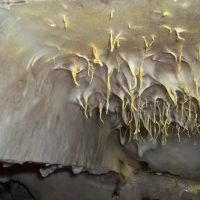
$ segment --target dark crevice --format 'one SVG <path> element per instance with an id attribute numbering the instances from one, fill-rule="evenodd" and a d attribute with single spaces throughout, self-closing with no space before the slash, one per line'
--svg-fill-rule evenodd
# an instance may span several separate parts
<path id="1" fill-rule="evenodd" d="M 149 165 L 148 162 L 143 161 L 139 161 L 140 167 L 141 165 L 141 170 L 144 171 L 150 171 L 151 170 Z"/>
<path id="2" fill-rule="evenodd" d="M 10 180 L 5 182 L 0 182 L 0 199 L 8 199 L 15 200 L 13 199 L 26 200 L 36 200 L 36 199 L 27 186 L 22 183 L 19 181 L 14 180 Z"/>

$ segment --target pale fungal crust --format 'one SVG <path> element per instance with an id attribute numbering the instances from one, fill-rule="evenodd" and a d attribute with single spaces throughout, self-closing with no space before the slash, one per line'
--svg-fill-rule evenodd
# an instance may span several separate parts
<path id="1" fill-rule="evenodd" d="M 186 132 L 190 134 L 199 133 L 200 119 L 199 109 L 200 99 L 199 89 L 200 85 L 200 49 L 199 44 L 200 23 L 194 19 L 199 19 L 200 13 L 191 12 L 200 6 L 200 2 L 193 0 L 191 5 L 182 0 L 176 1 L 165 0 L 161 1 L 143 1 L 142 5 L 138 0 L 126 2 L 111 1 L 108 7 L 100 1 L 97 7 L 92 0 L 84 1 L 84 7 L 74 1 L 67 0 L 49 1 L 48 5 L 42 2 L 32 5 L 31 10 L 27 3 L 21 7 L 13 6 L 12 8 L 20 19 L 27 19 L 33 22 L 41 19 L 41 36 L 45 44 L 53 49 L 57 46 L 55 55 L 51 55 L 48 61 L 53 60 L 55 65 L 54 69 L 64 69 L 70 72 L 74 85 L 75 95 L 72 100 L 82 107 L 86 118 L 92 117 L 93 110 L 97 109 L 99 113 L 99 120 L 103 123 L 103 113 L 113 113 L 113 105 L 121 116 L 121 126 L 126 126 L 129 131 L 129 139 L 142 139 L 141 127 L 144 127 L 153 141 L 162 136 L 164 144 L 170 132 L 176 133 L 181 142 L 181 134 Z M 184 21 L 187 14 L 188 22 Z M 125 140 L 121 135 L 122 144 Z M 38 5 L 42 10 L 37 11 Z M 51 13 L 53 8 L 55 12 Z"/>

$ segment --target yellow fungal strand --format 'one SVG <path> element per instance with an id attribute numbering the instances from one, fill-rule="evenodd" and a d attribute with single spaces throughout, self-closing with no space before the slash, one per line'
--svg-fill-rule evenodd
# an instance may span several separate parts
<path id="1" fill-rule="evenodd" d="M 74 82 L 77 86 L 81 86 L 80 85 L 77 81 L 77 75 L 79 71 L 78 72 L 78 67 L 75 63 L 74 61 L 74 65 L 72 69 L 71 70 L 67 68 L 62 66 L 52 68 L 54 69 L 52 70 L 66 70 L 71 71 L 72 77 Z"/>
<path id="2" fill-rule="evenodd" d="M 167 119 L 169 112 L 169 107 L 166 112 L 166 119 L 164 120 L 163 127 L 161 131 L 163 134 L 163 144 L 166 144 L 166 139 L 168 135 L 167 129 L 168 127 L 168 117 Z"/>
<path id="3" fill-rule="evenodd" d="M 93 43 L 92 45 L 92 52 L 94 57 L 93 62 L 100 65 L 101 66 L 103 66 L 103 64 L 99 57 L 97 49 L 95 45 Z"/>
<path id="4" fill-rule="evenodd" d="M 47 18 L 45 18 L 45 19 L 50 27 L 56 27 L 56 26 L 55 22 L 51 19 Z"/>
<path id="5" fill-rule="evenodd" d="M 151 47 L 155 41 L 156 36 L 155 35 L 151 35 L 151 39 L 152 39 L 149 45 Z"/>
<path id="6" fill-rule="evenodd" d="M 188 108 L 188 121 L 190 122 L 192 117 L 191 104 L 191 98 L 189 98 L 189 102 L 187 103 L 189 103 Z"/>
<path id="7" fill-rule="evenodd" d="M 134 104 L 135 97 L 134 96 L 133 91 L 130 91 L 125 88 L 128 95 L 129 95 L 130 99 L 130 110 L 132 111 L 136 110 L 134 111 L 137 111 L 137 109 Z"/>
<path id="8" fill-rule="evenodd" d="M 121 128 L 119 130 L 120 139 L 120 143 L 123 145 L 124 145 L 126 140 L 127 130 L 125 132 L 124 136 L 122 135 Z"/>
<path id="9" fill-rule="evenodd" d="M 128 103 L 125 103 L 124 97 L 122 100 L 122 116 L 125 124 L 128 125 L 129 125 L 128 118 L 126 113 L 126 109 L 125 111 L 127 104 Z"/>
<path id="10" fill-rule="evenodd" d="M 140 86 L 141 88 L 143 77 L 143 60 L 139 68 L 139 74 Z"/>
<path id="11" fill-rule="evenodd" d="M 152 46 L 155 41 L 156 36 L 155 35 L 151 35 L 151 40 L 152 41 L 148 42 L 145 36 L 142 36 L 143 40 L 144 40 L 145 50 L 146 50 L 150 47 Z"/>
<path id="12" fill-rule="evenodd" d="M 125 106 L 124 97 L 122 100 L 122 114 L 125 110 Z"/>
<path id="13" fill-rule="evenodd" d="M 133 114 L 134 121 L 135 129 L 133 135 L 134 139 L 137 140 L 138 140 L 138 134 L 137 130 L 138 122 L 136 121 L 138 121 L 136 116 L 134 112 Z"/>
<path id="14" fill-rule="evenodd" d="M 181 104 L 181 112 L 180 119 L 181 123 L 183 123 L 184 109 L 184 104 Z"/>
<path id="15" fill-rule="evenodd" d="M 80 99 L 79 97 L 78 100 L 78 101 L 81 107 L 84 109 L 84 106 L 81 100 Z"/>
<path id="16" fill-rule="evenodd" d="M 133 119 L 133 112 L 134 111 L 130 112 L 130 117 L 128 118 L 130 118 L 128 123 L 131 124 Z"/>
<path id="17" fill-rule="evenodd" d="M 131 101 L 130 108 L 133 112 L 134 110 L 137 111 L 137 109 L 134 104 L 134 99 L 135 99 L 132 93 L 130 93 L 130 97 Z"/>
<path id="18" fill-rule="evenodd" d="M 107 92 L 106 105 L 106 113 L 108 113 L 109 105 L 109 100 L 111 88 L 110 78 L 112 74 L 113 71 L 109 72 L 108 71 L 107 82 Z"/>
<path id="19" fill-rule="evenodd" d="M 88 103 L 89 95 L 86 95 L 84 98 L 85 103 L 84 108 L 84 113 L 86 118 L 88 118 L 88 112 L 87 114 L 88 107 Z"/>
<path id="20" fill-rule="evenodd" d="M 128 28 L 130 31 L 131 27 L 131 24 L 129 22 L 128 24 Z"/>
<path id="21" fill-rule="evenodd" d="M 79 82 L 78 84 L 77 79 L 78 67 L 75 63 L 74 61 L 74 67 L 72 68 L 72 72 L 71 70 L 73 80 L 76 85 L 79 86 Z"/>
<path id="22" fill-rule="evenodd" d="M 184 84 L 183 89 L 184 93 L 187 95 L 189 95 L 189 90 L 187 86 L 185 85 Z"/>
<path id="23" fill-rule="evenodd" d="M 64 16 L 63 14 L 63 21 L 65 32 L 67 29 L 68 25 L 68 21 L 65 14 Z"/>
<path id="24" fill-rule="evenodd" d="M 111 28 L 110 33 L 110 50 L 112 53 L 115 47 L 113 43 L 113 32 Z"/>
<path id="25" fill-rule="evenodd" d="M 111 90 L 111 88 L 110 79 L 111 75 L 112 74 L 108 74 L 107 79 L 107 90 L 109 94 Z"/>
<path id="26" fill-rule="evenodd" d="M 150 136 L 150 138 L 153 138 L 152 131 L 151 132 L 151 127 L 150 122 L 151 124 L 149 116 L 146 123 L 146 127 L 145 128 L 147 129 L 148 133 Z"/>
<path id="27" fill-rule="evenodd" d="M 199 125 L 198 124 L 198 115 L 196 109 L 194 107 L 195 115 L 195 121 L 194 119 L 195 123 L 195 126 Z"/>
<path id="28" fill-rule="evenodd" d="M 153 115 L 153 122 L 156 123 L 156 114 L 154 110 Z"/>
<path id="29" fill-rule="evenodd" d="M 162 13 L 162 17 L 170 17 L 171 15 L 171 13 L 170 12 L 166 10 L 167 11 L 165 11 Z"/>
<path id="30" fill-rule="evenodd" d="M 110 13 L 110 19 L 112 19 L 114 15 L 115 10 L 112 9 Z"/>
<path id="31" fill-rule="evenodd" d="M 78 53 L 76 53 L 77 56 L 81 58 L 85 59 L 86 63 L 87 61 L 88 71 L 88 75 L 90 78 L 90 70 L 91 72 L 90 65 L 91 67 L 90 63 L 89 58 L 88 58 L 84 55 L 82 55 Z"/>
<path id="32" fill-rule="evenodd" d="M 160 135 L 161 129 L 159 122 L 156 121 L 157 126 L 158 124 L 158 129 L 156 138 Z"/>
<path id="33" fill-rule="evenodd" d="M 167 11 L 156 10 L 153 10 L 153 12 L 157 14 L 161 14 L 162 17 L 167 17 L 172 15 L 169 11 L 165 10 Z"/>
<path id="34" fill-rule="evenodd" d="M 90 64 L 90 75 L 91 79 L 90 80 L 90 84 L 92 81 L 94 76 L 94 72 L 95 70 L 92 64 Z"/>
<path id="35" fill-rule="evenodd" d="M 167 86 L 165 86 L 165 87 L 170 98 L 174 104 L 176 107 L 177 105 L 177 101 L 174 94 L 172 93 L 171 89 Z"/>
<path id="36" fill-rule="evenodd" d="M 169 31 L 170 34 L 172 34 L 172 32 L 173 32 L 171 27 L 168 25 L 161 25 L 161 27 Z"/>
<path id="37" fill-rule="evenodd" d="M 137 79 L 136 74 L 134 69 L 133 68 L 132 72 L 134 83 L 133 87 L 131 88 L 135 89 L 137 86 Z M 131 67 L 130 66 L 130 68 L 131 68 Z"/>
<path id="38" fill-rule="evenodd" d="M 167 141 L 165 136 L 163 134 L 162 140 L 162 144 L 165 145 L 166 145 Z"/>
<path id="39" fill-rule="evenodd" d="M 125 38 L 123 37 L 121 37 L 121 33 L 118 33 L 114 38 L 112 28 L 110 31 L 110 51 L 113 52 L 116 47 L 120 47 L 120 40 L 125 40 Z"/>
<path id="40" fill-rule="evenodd" d="M 195 77 L 194 76 L 195 89 L 196 96 L 198 99 L 199 93 L 199 88 L 198 83 Z"/>
<path id="41" fill-rule="evenodd" d="M 182 63 L 181 65 L 182 61 L 182 54 L 183 46 L 184 45 L 180 44 L 179 49 L 178 62 L 177 68 L 179 68 L 177 70 L 179 71 L 176 73 L 180 74 L 181 70 L 181 67 Z"/>
<path id="42" fill-rule="evenodd" d="M 179 34 L 186 31 L 185 29 L 181 28 L 174 28 L 174 30 L 176 34 L 177 39 L 182 41 L 186 40 Z"/>
<path id="43" fill-rule="evenodd" d="M 132 85 L 132 90 L 134 90 L 136 88 L 137 84 L 137 79 L 135 71 L 135 67 L 130 65 L 128 61 L 125 57 L 125 56 L 122 55 L 121 57 L 124 59 L 127 64 L 129 68 L 134 81 L 134 85 Z"/>
<path id="44" fill-rule="evenodd" d="M 56 61 L 56 56 L 58 55 L 54 56 L 53 55 L 52 59 L 55 65 Z"/>
<path id="45" fill-rule="evenodd" d="M 86 63 L 87 61 L 88 72 L 87 72 L 89 77 L 91 78 L 90 81 L 91 82 L 92 82 L 94 73 L 94 69 L 91 63 L 90 62 L 89 58 L 87 56 L 79 54 L 80 53 L 76 53 L 77 56 L 81 58 L 85 59 Z"/>
<path id="46" fill-rule="evenodd" d="M 131 88 L 131 92 L 133 92 L 137 85 L 137 79 L 136 74 L 134 69 L 130 70 L 133 72 L 131 72 L 133 79 Z"/>
<path id="47" fill-rule="evenodd" d="M 149 46 L 147 40 L 145 36 L 142 36 L 142 37 L 144 41 L 145 48 L 146 50 Z"/>
<path id="48" fill-rule="evenodd" d="M 99 103 L 99 114 L 100 120 L 103 124 L 104 122 L 102 118 L 102 114 L 103 108 L 105 103 L 103 101 Z"/>
<path id="49" fill-rule="evenodd" d="M 181 142 L 180 131 L 180 126 L 176 126 L 177 130 L 178 141 Z"/>
<path id="50" fill-rule="evenodd" d="M 166 51 L 166 53 L 170 54 L 175 60 L 178 64 L 178 59 L 176 54 L 171 50 L 167 48 Z"/>
<path id="51" fill-rule="evenodd" d="M 198 103 L 200 107 L 200 99 L 199 90 L 200 86 L 197 80 L 195 79 L 194 79 L 196 86 L 196 98 L 198 102 Z"/>
<path id="52" fill-rule="evenodd" d="M 166 121 L 165 119 L 163 126 L 162 131 L 166 137 L 167 136 L 168 136 L 167 130 L 167 126 L 168 120 L 166 117 Z"/>

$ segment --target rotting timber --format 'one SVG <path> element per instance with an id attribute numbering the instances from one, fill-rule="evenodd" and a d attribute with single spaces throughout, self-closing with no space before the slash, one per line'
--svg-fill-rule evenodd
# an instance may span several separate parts
<path id="1" fill-rule="evenodd" d="M 199 181 L 200 170 L 200 139 L 199 135 L 200 117 L 199 111 L 200 97 L 200 14 L 199 10 L 200 4 L 199 0 L 140 0 L 109 1 L 91 0 L 52 0 L 48 1 L 28 1 L 24 2 L 10 1 L 3 1 L 0 11 L 0 89 L 0 158 L 3 162 L 14 163 L 31 162 L 63 166 L 72 166 L 74 172 L 88 171 L 95 174 L 100 174 L 112 171 L 122 174 L 128 180 L 135 176 L 133 172 L 136 168 L 141 171 L 141 162 L 148 164 L 149 171 L 157 173 L 165 172 L 182 177 Z M 193 187 L 185 191 L 198 194 L 199 187 L 197 182 Z"/>

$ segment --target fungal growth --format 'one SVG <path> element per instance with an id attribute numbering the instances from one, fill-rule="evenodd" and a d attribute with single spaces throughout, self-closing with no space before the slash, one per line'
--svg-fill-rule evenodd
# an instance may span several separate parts
<path id="1" fill-rule="evenodd" d="M 111 22 L 106 16 L 107 9 L 99 14 L 98 8 L 92 8 L 92 2 L 87 2 L 88 9 L 84 10 L 82 14 L 74 12 L 73 17 L 74 23 L 70 23 L 68 32 L 66 28 L 66 22 L 71 19 L 70 9 L 66 11 L 63 19 L 66 38 L 71 38 L 68 43 L 73 46 L 70 50 L 66 47 L 62 47 L 59 53 L 63 57 L 69 58 L 66 62 L 71 64 L 66 64 L 66 70 L 71 71 L 73 81 L 77 96 L 73 97 L 74 102 L 80 105 L 83 109 L 85 117 L 88 118 L 88 111 L 91 117 L 94 110 L 99 110 L 99 120 L 103 123 L 102 112 L 111 113 L 113 109 L 116 110 L 121 119 L 116 129 L 120 131 L 121 128 L 125 126 L 129 133 L 129 141 L 134 140 L 141 140 L 144 136 L 141 129 L 145 128 L 146 132 L 150 135 L 150 139 L 155 141 L 158 137 L 162 137 L 164 144 L 170 132 L 176 133 L 177 137 L 181 142 L 181 133 L 185 133 L 189 134 L 199 133 L 199 82 L 198 72 L 199 68 L 198 57 L 199 52 L 195 42 L 189 42 L 190 39 L 196 40 L 196 35 L 198 31 L 189 31 L 193 23 L 189 22 L 186 24 L 182 17 L 186 11 L 184 11 L 177 17 L 172 14 L 180 10 L 181 3 L 167 1 L 164 3 L 159 3 L 167 8 L 161 16 L 155 20 L 141 22 L 133 15 L 129 15 L 129 11 L 133 9 L 137 10 L 137 3 L 130 3 L 130 8 L 124 7 L 120 10 L 116 8 L 111 9 L 110 14 Z M 92 15 L 93 12 L 98 16 L 93 19 L 96 26 L 92 28 L 93 35 L 88 38 L 91 32 L 90 22 L 86 19 L 84 23 L 77 25 L 78 21 L 82 15 Z M 143 32 L 146 35 L 140 36 L 140 30 L 134 27 L 131 29 L 126 27 L 126 19 L 132 23 L 138 25 L 144 24 Z M 77 42 L 76 36 L 72 36 L 70 29 L 76 33 L 76 28 L 83 30 L 80 34 Z M 170 25 L 163 23 L 162 17 L 168 18 Z M 150 11 L 152 15 L 160 13 L 154 10 Z M 160 27 L 168 30 L 170 34 L 166 34 Z M 85 49 L 77 49 L 78 45 L 85 46 Z M 63 31 L 61 26 L 56 32 Z M 175 25 L 175 19 L 180 26 Z M 59 59 L 54 63 L 59 65 Z M 155 4 L 149 3 L 153 8 Z M 191 51 L 196 48 L 197 52 Z M 45 10 L 49 16 L 48 9 Z M 124 17 L 119 19 L 119 15 Z M 73 44 L 70 43 L 74 38 Z M 78 44 L 84 41 L 84 44 Z M 118 27 L 114 26 L 118 23 Z"/>
<path id="2" fill-rule="evenodd" d="M 142 171 L 142 163 L 147 163 L 149 172 L 170 173 L 191 178 L 199 172 L 200 161 L 191 157 L 191 162 L 182 160 L 196 152 L 195 157 L 199 157 L 200 106 L 200 12 L 196 9 L 200 7 L 200 0 L 188 0 L 125 0 L 121 1 L 111 0 L 40 0 L 12 1 L 0 1 L 0 109 L 0 159 L 12 161 L 9 163 L 28 162 L 36 162 L 71 166 L 74 172 L 88 171 L 95 174 L 101 174 L 112 171 L 122 174 L 127 181 L 137 170 Z M 193 186 L 183 187 L 182 192 L 199 193 L 199 183 Z"/>

